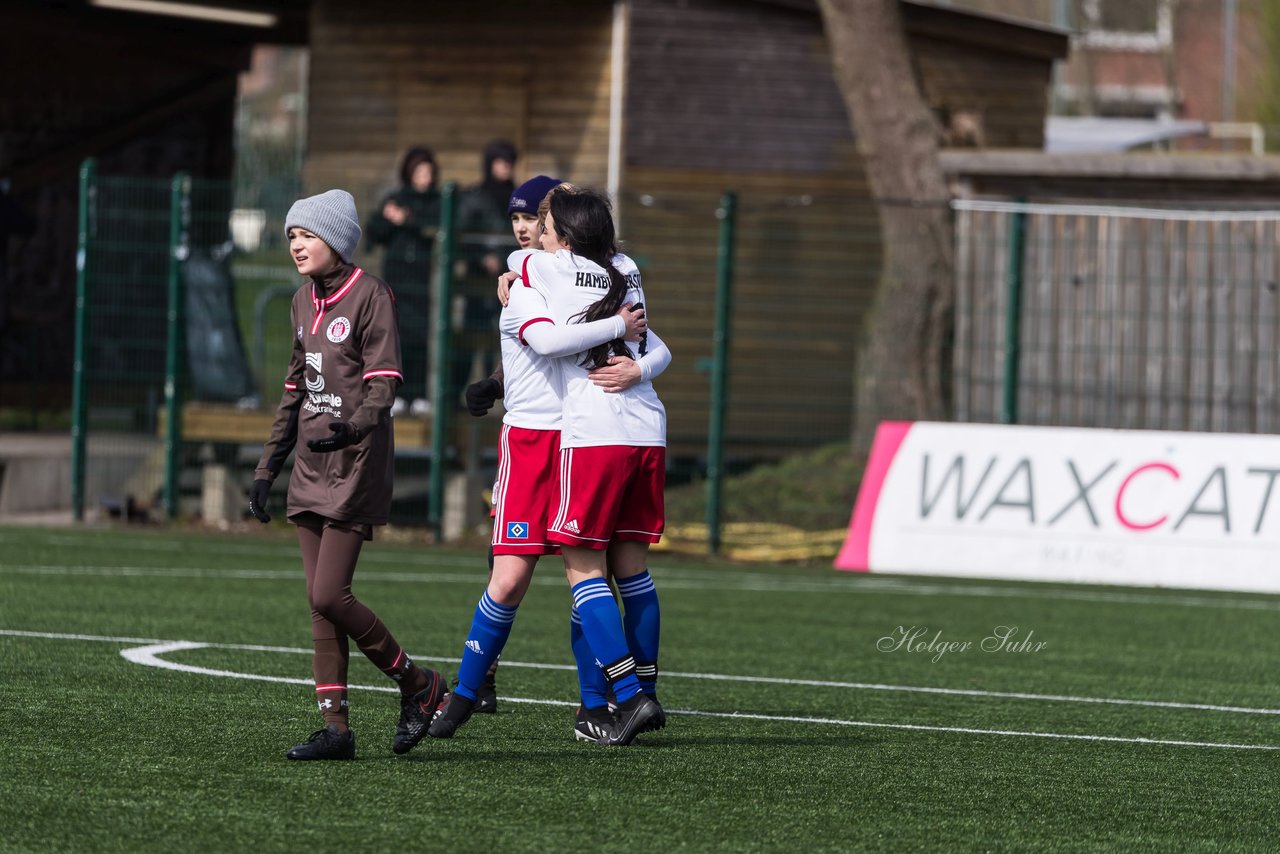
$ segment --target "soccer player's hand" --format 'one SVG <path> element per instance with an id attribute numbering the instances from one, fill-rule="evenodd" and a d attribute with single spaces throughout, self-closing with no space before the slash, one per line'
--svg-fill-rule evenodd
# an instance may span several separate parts
<path id="1" fill-rule="evenodd" d="M 357 440 L 356 431 L 348 422 L 335 421 L 330 423 L 329 428 L 334 435 L 328 438 L 316 440 L 307 440 L 307 446 L 312 452 L 325 453 L 334 452 L 349 446 Z"/>
<path id="2" fill-rule="evenodd" d="M 469 385 L 465 391 L 465 399 L 468 410 L 471 415 L 478 417 L 485 415 L 493 406 L 497 398 L 503 395 L 503 385 L 492 377 L 487 377 Z"/>
<path id="3" fill-rule="evenodd" d="M 607 393 L 618 393 L 639 383 L 641 379 L 641 370 L 637 361 L 626 357 L 611 356 L 607 366 L 591 370 L 588 375 L 592 383 L 600 387 Z"/>
<path id="4" fill-rule="evenodd" d="M 618 314 L 623 317 L 626 327 L 623 340 L 631 342 L 641 341 L 647 331 L 647 319 L 643 303 L 634 304 L 625 304 L 619 309 Z"/>
<path id="5" fill-rule="evenodd" d="M 497 297 L 502 306 L 506 306 L 509 301 L 510 288 L 513 282 L 519 278 L 519 274 L 509 270 L 498 277 Z"/>
<path id="6" fill-rule="evenodd" d="M 250 513 L 262 524 L 269 523 L 272 517 L 265 511 L 270 484 L 267 479 L 255 479 L 248 492 Z"/>

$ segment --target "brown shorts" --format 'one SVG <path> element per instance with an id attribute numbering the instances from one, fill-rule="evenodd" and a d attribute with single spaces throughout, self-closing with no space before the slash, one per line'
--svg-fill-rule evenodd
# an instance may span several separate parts
<path id="1" fill-rule="evenodd" d="M 332 519 L 311 511 L 304 511 L 287 517 L 289 521 L 297 525 L 313 528 L 333 528 L 358 533 L 367 541 L 373 541 L 373 524 L 342 520 Z"/>

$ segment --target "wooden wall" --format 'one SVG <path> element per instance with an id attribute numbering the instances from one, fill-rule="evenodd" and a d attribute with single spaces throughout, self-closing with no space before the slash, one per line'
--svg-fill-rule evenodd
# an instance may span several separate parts
<path id="1" fill-rule="evenodd" d="M 1026 214 L 1017 420 L 1024 424 L 1255 433 L 1280 429 L 1280 382 L 1275 355 L 1280 338 L 1280 217 L 1274 213 L 1232 220 L 1214 212 L 1154 216 L 1065 212 Z M 999 421 L 1005 365 L 1008 247 L 1013 213 L 960 211 L 957 219 L 956 418 L 963 421 Z"/>
<path id="2" fill-rule="evenodd" d="M 1280 235 L 1274 211 L 1280 192 L 1280 158 L 1237 156 L 1092 155 L 1078 156 L 954 152 L 942 159 L 966 199 L 1094 207 L 1097 213 L 1061 209 L 1027 214 L 1018 419 L 1029 424 L 1236 432 L 1274 432 L 1280 428 L 1280 382 L 1274 353 L 1280 341 Z M 957 216 L 957 303 L 954 387 L 958 420 L 998 421 L 1003 381 L 1011 213 L 962 210 Z M 1126 207 L 1194 213 L 1131 214 Z"/>
<path id="3" fill-rule="evenodd" d="M 876 284 L 880 252 L 878 222 L 831 65 L 820 17 L 801 3 L 758 3 L 723 0 L 633 0 L 630 20 L 624 192 L 620 203 L 624 233 L 643 265 L 655 330 L 671 343 L 677 359 L 657 386 L 668 408 L 670 441 L 677 452 L 695 453 L 705 441 L 709 379 L 700 366 L 711 353 L 715 296 L 716 206 L 723 190 L 734 189 L 740 200 L 728 415 L 729 454 L 744 457 L 770 456 L 848 438 L 852 421 L 856 356 Z M 926 100 L 941 113 L 971 112 L 979 117 L 986 144 L 1040 146 L 1051 62 L 1043 54 L 1066 44 L 1041 32 L 904 3 L 904 12 Z"/>
<path id="4" fill-rule="evenodd" d="M 1020 25 L 1009 19 L 972 14 L 927 3 L 902 2 L 901 6 L 919 80 L 926 99 L 943 127 L 945 146 L 954 147 L 1042 149 L 1044 120 L 1047 109 L 1054 59 L 1065 58 L 1068 48 L 1066 34 L 1051 29 Z"/>
<path id="5" fill-rule="evenodd" d="M 482 180 L 482 147 L 493 138 L 507 138 L 519 148 L 518 181 L 543 173 L 601 186 L 606 178 L 610 83 L 611 3 L 546 0 L 535 5 L 500 0 L 483 4 L 449 3 L 413 4 L 384 0 L 353 4 L 337 0 L 316 0 L 312 20 L 308 154 L 304 178 L 310 191 L 341 185 L 354 193 L 363 219 L 381 194 L 395 185 L 400 158 L 410 146 L 425 145 L 435 150 L 444 179 L 465 188 Z"/>
<path id="6" fill-rule="evenodd" d="M 668 410 L 668 439 L 674 455 L 695 457 L 705 451 L 710 383 L 706 365 L 713 347 L 719 202 L 725 188 L 733 187 L 738 196 L 727 420 L 727 453 L 738 458 L 775 457 L 820 443 L 845 440 L 849 434 L 854 376 L 863 309 L 874 287 L 879 251 L 876 216 L 856 173 L 845 177 L 629 167 L 623 206 L 627 248 L 641 264 L 653 328 L 671 347 L 676 359 L 655 384 Z"/>
<path id="7" fill-rule="evenodd" d="M 709 382 L 701 364 L 711 349 L 718 200 L 727 188 L 740 193 L 729 434 L 731 455 L 775 455 L 848 437 L 852 416 L 855 355 L 875 283 L 880 240 L 863 168 L 833 76 L 817 5 L 736 0 L 632 0 L 628 5 L 622 186 L 616 201 L 622 235 L 644 270 L 656 330 L 673 344 L 675 363 L 657 385 L 668 407 L 674 453 L 696 457 L 705 447 Z M 307 183 L 310 190 L 343 185 L 355 193 L 363 216 L 392 183 L 399 156 L 412 144 L 434 147 L 446 178 L 468 185 L 480 179 L 480 148 L 492 137 L 508 137 L 526 154 L 516 168 L 521 179 L 541 172 L 600 187 L 607 175 L 613 2 L 568 2 L 411 5 L 380 0 L 355 5 L 333 0 L 317 0 L 313 9 Z M 979 113 L 986 144 L 1039 145 L 1050 65 L 1039 31 L 905 2 L 926 98 L 941 111 Z"/>

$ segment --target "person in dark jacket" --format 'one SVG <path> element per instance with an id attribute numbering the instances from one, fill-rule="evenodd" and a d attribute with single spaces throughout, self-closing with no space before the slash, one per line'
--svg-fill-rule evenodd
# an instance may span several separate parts
<path id="1" fill-rule="evenodd" d="M 453 362 L 450 393 L 463 391 L 476 365 L 482 375 L 489 374 L 497 364 L 498 356 L 492 345 L 496 340 L 497 320 L 501 306 L 493 295 L 493 280 L 506 269 L 505 259 L 511 248 L 511 229 L 508 212 L 508 202 L 516 187 L 513 177 L 518 152 L 512 144 L 503 140 L 493 140 L 485 146 L 482 156 L 482 181 L 461 194 L 458 209 L 458 244 L 461 276 L 455 285 L 463 303 L 463 322 L 451 357 Z"/>
<path id="2" fill-rule="evenodd" d="M 471 236 L 466 251 L 469 273 L 490 280 L 505 272 L 505 256 L 509 248 L 508 233 L 510 229 L 508 203 L 516 187 L 514 180 L 514 168 L 519 154 L 512 144 L 503 140 L 492 140 L 483 149 L 483 175 L 481 183 L 466 192 L 460 204 L 460 231 L 464 237 Z M 484 241 L 481 236 L 493 238 Z"/>
<path id="3" fill-rule="evenodd" d="M 405 380 L 397 415 L 408 398 L 411 414 L 424 415 L 430 411 L 427 395 L 428 361 L 428 331 L 431 323 L 430 288 L 435 237 L 440 221 L 441 196 L 437 188 L 439 173 L 433 151 L 424 147 L 413 147 L 404 155 L 399 172 L 401 186 L 386 196 L 366 225 L 368 243 L 371 247 L 384 246 L 383 279 L 393 288 L 399 309 Z"/>

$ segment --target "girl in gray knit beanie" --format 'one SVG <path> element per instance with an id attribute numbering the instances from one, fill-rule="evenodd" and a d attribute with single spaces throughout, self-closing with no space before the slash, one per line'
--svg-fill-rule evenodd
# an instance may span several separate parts
<path id="1" fill-rule="evenodd" d="M 332 189 L 318 195 L 297 200 L 291 206 L 285 219 L 285 235 L 287 241 L 289 229 L 293 227 L 302 228 L 321 238 L 338 254 L 345 263 L 351 263 L 361 235 L 355 202 L 350 192 L 338 189 Z"/>

